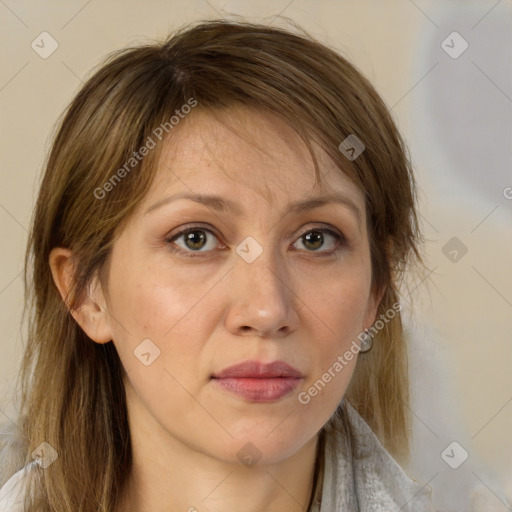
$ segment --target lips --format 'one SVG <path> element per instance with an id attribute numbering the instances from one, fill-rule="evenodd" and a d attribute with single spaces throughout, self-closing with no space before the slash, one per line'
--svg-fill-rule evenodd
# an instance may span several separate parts
<path id="1" fill-rule="evenodd" d="M 212 382 L 221 389 L 251 402 L 270 402 L 275 401 L 289 394 L 298 387 L 304 377 L 301 372 L 283 361 L 277 361 L 269 364 L 265 364 L 257 361 L 247 361 L 242 363 L 229 367 L 212 376 Z"/>
<path id="2" fill-rule="evenodd" d="M 278 378 L 282 377 L 299 378 L 304 378 L 301 372 L 283 361 L 278 361 L 266 364 L 256 361 L 247 361 L 245 362 L 231 366 L 212 376 L 217 379 L 234 378 Z"/>

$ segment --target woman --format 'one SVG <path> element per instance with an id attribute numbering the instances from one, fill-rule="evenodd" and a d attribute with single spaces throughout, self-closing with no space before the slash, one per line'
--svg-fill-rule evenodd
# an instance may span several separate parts
<path id="1" fill-rule="evenodd" d="M 164 43 L 118 51 L 90 78 L 68 108 L 55 138 L 40 188 L 26 257 L 27 304 L 33 305 L 28 344 L 23 363 L 19 427 L 26 442 L 6 474 L 13 475 L 0 492 L 6 510 L 14 510 L 16 500 L 26 499 L 27 510 L 62 511 L 311 511 L 431 511 L 430 489 L 408 478 L 399 466 L 408 456 L 408 394 L 406 350 L 401 321 L 398 288 L 404 271 L 419 255 L 414 180 L 404 145 L 386 108 L 370 83 L 344 58 L 309 37 L 259 25 L 213 21 L 183 29 Z"/>

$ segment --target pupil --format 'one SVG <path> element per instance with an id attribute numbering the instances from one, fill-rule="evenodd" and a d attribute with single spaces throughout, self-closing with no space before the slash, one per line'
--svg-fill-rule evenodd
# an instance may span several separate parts
<path id="1" fill-rule="evenodd" d="M 195 231 L 188 233 L 186 236 L 186 243 L 188 247 L 192 249 L 196 249 L 201 248 L 206 239 L 204 232 L 200 231 Z M 199 236 L 195 236 L 198 235 L 199 233 Z"/>
<path id="2" fill-rule="evenodd" d="M 313 231 L 304 236 L 305 240 L 305 245 L 311 243 L 316 246 L 312 248 L 315 250 L 322 246 L 323 240 L 323 235 L 321 232 Z"/>

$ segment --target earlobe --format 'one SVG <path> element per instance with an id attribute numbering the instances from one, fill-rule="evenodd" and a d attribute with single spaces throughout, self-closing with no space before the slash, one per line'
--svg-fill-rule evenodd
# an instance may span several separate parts
<path id="1" fill-rule="evenodd" d="M 90 284 L 88 294 L 77 309 L 70 309 L 69 296 L 72 285 L 73 267 L 72 252 L 68 249 L 57 247 L 50 252 L 49 263 L 53 279 L 58 290 L 70 313 L 90 339 L 98 343 L 106 343 L 112 340 L 112 335 L 109 321 L 109 317 L 105 306 L 100 305 L 105 303 L 102 288 L 96 274 Z"/>

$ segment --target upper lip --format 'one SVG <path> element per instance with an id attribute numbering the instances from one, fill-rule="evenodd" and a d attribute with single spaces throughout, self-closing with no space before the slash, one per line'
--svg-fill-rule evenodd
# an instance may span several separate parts
<path id="1" fill-rule="evenodd" d="M 302 378 L 303 376 L 301 372 L 284 361 L 277 361 L 269 363 L 264 363 L 257 361 L 245 361 L 226 368 L 218 373 L 214 373 L 212 377 L 217 379 L 228 378 L 275 378 L 279 377 Z"/>

